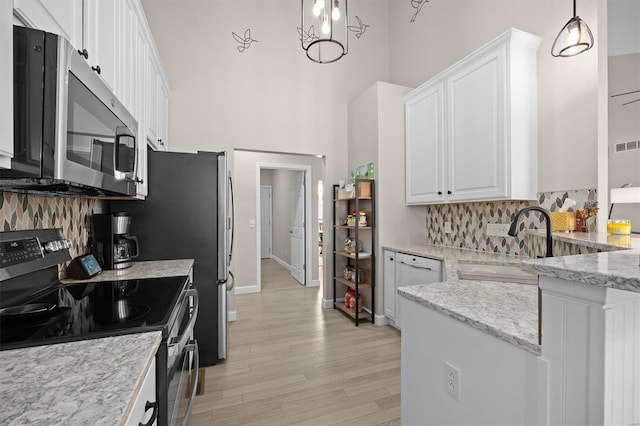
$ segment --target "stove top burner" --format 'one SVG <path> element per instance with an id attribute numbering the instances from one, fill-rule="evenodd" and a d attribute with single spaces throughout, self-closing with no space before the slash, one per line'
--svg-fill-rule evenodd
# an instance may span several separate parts
<path id="1" fill-rule="evenodd" d="M 151 279 L 86 283 L 67 285 L 59 284 L 23 301 L 20 305 L 4 308 L 0 313 L 0 350 L 110 336 L 119 334 L 160 330 L 165 330 L 171 313 L 178 300 L 181 290 L 186 286 L 186 277 L 168 277 Z"/>

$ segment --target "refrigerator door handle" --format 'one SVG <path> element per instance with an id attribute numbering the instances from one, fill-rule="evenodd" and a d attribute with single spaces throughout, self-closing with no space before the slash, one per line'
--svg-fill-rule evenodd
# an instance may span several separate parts
<path id="1" fill-rule="evenodd" d="M 232 291 L 234 287 L 235 283 L 235 279 L 233 274 L 230 270 L 229 272 L 229 278 L 231 279 L 227 279 L 226 286 L 227 286 L 226 290 L 228 291 Z M 229 284 L 230 281 L 230 286 Z"/>
<path id="2" fill-rule="evenodd" d="M 234 219 L 235 215 L 234 194 L 232 178 L 230 172 L 228 178 L 230 194 L 230 199 L 231 213 L 229 218 L 230 222 L 230 231 L 231 231 L 229 252 L 228 257 L 229 267 L 232 259 L 233 248 L 234 242 L 235 221 Z"/>

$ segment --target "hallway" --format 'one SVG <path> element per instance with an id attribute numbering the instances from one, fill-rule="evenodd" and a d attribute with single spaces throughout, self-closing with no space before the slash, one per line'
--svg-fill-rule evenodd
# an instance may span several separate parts
<path id="1" fill-rule="evenodd" d="M 365 323 L 356 328 L 351 321 L 339 312 L 331 309 L 321 309 L 321 293 L 319 288 L 300 286 L 282 266 L 270 259 L 262 259 L 262 293 L 236 296 L 237 320 L 230 324 L 228 360 L 206 369 L 205 394 L 197 398 L 191 418 L 191 425 L 312 425 L 350 424 L 355 425 L 398 425 L 400 416 L 400 333 L 389 326 L 378 327 Z"/>

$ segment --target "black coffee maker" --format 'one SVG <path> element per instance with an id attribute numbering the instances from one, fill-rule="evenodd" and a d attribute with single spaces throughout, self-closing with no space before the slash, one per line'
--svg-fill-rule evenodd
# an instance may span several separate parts
<path id="1" fill-rule="evenodd" d="M 92 252 L 103 269 L 108 270 L 128 268 L 132 265 L 132 260 L 138 257 L 139 252 L 137 238 L 129 233 L 131 218 L 129 214 L 125 212 L 101 214 L 94 214 L 92 218 Z"/>

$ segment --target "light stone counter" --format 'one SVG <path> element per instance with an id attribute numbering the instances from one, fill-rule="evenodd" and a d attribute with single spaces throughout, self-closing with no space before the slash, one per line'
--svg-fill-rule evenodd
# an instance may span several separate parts
<path id="1" fill-rule="evenodd" d="M 422 256 L 444 261 L 445 282 L 398 288 L 399 295 L 471 326 L 536 355 L 540 355 L 540 347 L 538 343 L 538 287 L 531 285 L 484 281 L 462 280 L 458 278 L 459 261 L 470 263 L 519 265 L 522 261 L 529 258 L 433 245 L 405 245 L 382 247 L 397 252 Z"/>
<path id="2" fill-rule="evenodd" d="M 5 351 L 0 351 L 0 424 L 25 425 L 118 425 L 125 422 L 144 378 L 161 342 L 161 331 L 126 335 Z"/>
<path id="3" fill-rule="evenodd" d="M 636 292 L 640 292 L 640 252 L 633 250 L 626 250 L 591 254 L 526 260 L 522 262 L 522 269 L 531 273 L 594 285 Z"/>
<path id="4" fill-rule="evenodd" d="M 106 270 L 91 279 L 83 280 L 64 279 L 60 281 L 65 284 L 87 282 L 95 282 L 119 280 L 126 280 L 169 277 L 174 276 L 189 276 L 194 264 L 194 259 L 177 259 L 175 260 L 165 260 L 136 262 L 129 268 L 117 270 Z"/>

